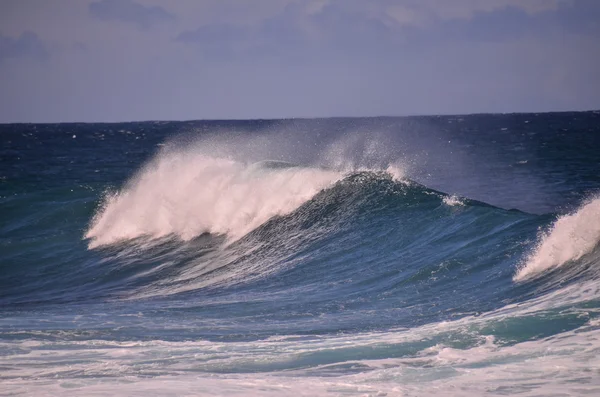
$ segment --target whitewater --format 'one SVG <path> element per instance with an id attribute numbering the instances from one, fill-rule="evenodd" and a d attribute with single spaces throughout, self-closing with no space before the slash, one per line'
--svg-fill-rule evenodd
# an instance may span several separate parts
<path id="1" fill-rule="evenodd" d="M 597 112 L 404 118 L 167 122 L 102 124 L 4 125 L 0 131 L 5 136 L 0 158 L 0 395 L 143 395 L 370 396 L 591 395 L 600 394 L 600 182 L 598 176 Z"/>

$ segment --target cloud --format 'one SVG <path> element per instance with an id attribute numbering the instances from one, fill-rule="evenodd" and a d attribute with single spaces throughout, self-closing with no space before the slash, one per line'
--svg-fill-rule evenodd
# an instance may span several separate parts
<path id="1" fill-rule="evenodd" d="M 89 9 L 90 14 L 94 17 L 103 20 L 115 20 L 123 22 L 135 24 L 142 29 L 147 29 L 161 23 L 173 21 L 176 19 L 175 15 L 168 12 L 163 8 L 159 6 L 145 6 L 130 0 L 100 0 L 90 4 Z"/>
<path id="2" fill-rule="evenodd" d="M 104 120 L 272 117 L 526 111 L 587 109 L 599 107 L 600 54 L 597 50 L 600 33 L 600 0 L 452 0 L 247 0 L 60 0 L 60 6 L 43 0 L 5 0 L 12 3 L 0 11 L 0 54 L 1 70 L 0 120 Z"/>
<path id="3" fill-rule="evenodd" d="M 319 54 L 329 57 L 335 54 L 345 53 L 357 48 L 370 52 L 380 49 L 395 39 L 389 27 L 379 20 L 352 7 L 344 7 L 344 3 L 330 2 L 316 9 L 312 3 L 301 4 L 291 3 L 279 14 L 266 19 L 254 26 L 241 26 L 226 23 L 204 25 L 194 30 L 186 30 L 179 34 L 175 40 L 196 47 L 206 55 L 230 59 L 251 56 L 283 56 L 297 58 Z"/>
<path id="4" fill-rule="evenodd" d="M 250 29 L 224 24 L 214 24 L 201 27 L 195 30 L 182 32 L 174 39 L 177 41 L 198 46 L 204 54 L 210 57 L 222 59 L 231 57 L 237 53 L 243 53 L 251 46 L 250 42 L 255 34 Z"/>
<path id="5" fill-rule="evenodd" d="M 597 22 L 600 18 L 600 1 L 579 0 L 568 3 L 558 3 L 556 9 L 544 9 L 540 8 L 535 12 L 524 8 L 511 5 L 491 11 L 478 11 L 466 20 L 452 19 L 439 21 L 433 26 L 428 29 L 429 33 L 425 36 L 434 41 L 445 41 L 482 42 L 516 40 L 531 37 L 542 38 L 546 41 L 558 40 L 566 34 L 600 35 L 600 26 Z"/>
<path id="6" fill-rule="evenodd" d="M 568 2 L 557 0 L 534 0 L 524 3 L 514 0 L 491 0 L 486 2 L 463 0 L 453 2 L 454 8 L 433 0 L 383 0 L 375 3 L 356 0 L 321 0 L 318 4 L 309 2 L 291 2 L 279 13 L 250 26 L 241 26 L 231 23 L 206 24 L 194 30 L 185 30 L 176 37 L 176 41 L 195 46 L 208 58 L 223 59 L 233 59 L 250 56 L 277 56 L 297 54 L 308 56 L 350 54 L 360 51 L 363 56 L 378 56 L 392 54 L 423 46 L 442 46 L 450 42 L 485 42 L 515 40 L 529 36 L 553 38 L 565 32 L 589 34 L 595 30 L 600 32 L 600 25 L 594 23 L 600 16 L 600 3 L 592 0 L 575 0 Z"/>
<path id="7" fill-rule="evenodd" d="M 509 8 L 515 9 L 529 15 L 534 15 L 543 12 L 556 10 L 562 4 L 567 2 L 567 0 L 529 0 L 525 1 L 519 0 L 454 0 L 451 2 L 447 1 L 429 0 L 415 0 L 401 1 L 393 0 L 388 3 L 404 5 L 405 9 L 410 11 L 418 22 L 426 19 L 441 20 L 462 19 L 464 20 L 476 17 L 482 13 L 491 13 Z M 408 23 L 413 22 L 410 18 L 405 18 Z"/>
<path id="8" fill-rule="evenodd" d="M 570 31 L 582 34 L 600 35 L 600 7 L 600 2 L 596 0 L 576 0 L 569 6 L 565 6 L 561 8 L 561 16 L 560 20 L 561 26 Z"/>
<path id="9" fill-rule="evenodd" d="M 40 59 L 44 59 L 48 57 L 49 53 L 45 45 L 36 34 L 30 31 L 26 31 L 16 38 L 0 35 L 0 62 L 8 58 L 28 57 Z"/>

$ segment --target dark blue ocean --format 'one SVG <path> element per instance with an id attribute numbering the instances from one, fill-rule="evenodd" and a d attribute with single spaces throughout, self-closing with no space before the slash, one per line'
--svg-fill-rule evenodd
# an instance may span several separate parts
<path id="1" fill-rule="evenodd" d="M 284 120 L 34 124 L 0 125 L 0 394 L 26 396 L 432 396 L 545 396 L 600 395 L 600 112 L 375 118 L 290 119 Z"/>

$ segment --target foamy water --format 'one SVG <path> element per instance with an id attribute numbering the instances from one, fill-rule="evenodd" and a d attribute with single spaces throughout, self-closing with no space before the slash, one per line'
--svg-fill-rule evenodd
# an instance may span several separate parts
<path id="1" fill-rule="evenodd" d="M 464 206 L 464 200 L 461 198 L 455 195 L 448 195 L 450 196 L 445 196 L 443 199 L 443 203 L 451 207 L 455 207 Z"/>
<path id="2" fill-rule="evenodd" d="M 160 154 L 137 175 L 119 192 L 108 195 L 86 234 L 91 248 L 120 241 L 144 236 L 156 238 L 172 235 L 184 240 L 189 240 L 204 233 L 225 234 L 234 239 L 243 236 L 274 216 L 288 214 L 322 190 L 341 178 L 342 173 L 314 168 L 293 167 L 285 168 L 278 167 L 272 168 L 243 163 L 228 159 L 210 157 L 203 153 L 177 151 Z"/>
<path id="3" fill-rule="evenodd" d="M 517 272 L 514 279 L 520 281 L 564 265 L 570 262 L 581 258 L 592 251 L 600 243 L 600 199 L 596 198 L 586 203 L 573 213 L 559 217 L 547 233 L 543 234 L 538 245 L 523 265 Z"/>
<path id="4" fill-rule="evenodd" d="M 573 289 L 557 300 L 555 295 L 536 298 L 524 306 L 510 305 L 478 317 L 468 317 L 455 321 L 429 324 L 418 328 L 336 335 L 312 336 L 292 335 L 276 336 L 263 340 L 243 342 L 215 342 L 207 341 L 169 342 L 157 340 L 129 342 L 97 340 L 55 342 L 45 341 L 13 341 L 0 344 L 13 353 L 0 359 L 0 364 L 15 366 L 11 378 L 3 381 L 17 395 L 32 393 L 43 396 L 64 395 L 87 395 L 94 396 L 158 394 L 162 395 L 217 396 L 231 395 L 248 396 L 404 396 L 431 395 L 468 396 L 517 394 L 527 396 L 552 395 L 558 392 L 566 395 L 579 394 L 594 395 L 600 391 L 600 382 L 595 370 L 600 364 L 600 324 L 597 319 L 588 320 L 576 331 L 563 332 L 544 339 L 523 342 L 511 345 L 486 335 L 484 330 L 492 325 L 509 327 L 516 318 L 526 319 L 540 309 L 561 309 L 577 291 Z M 304 368 L 305 359 L 312 356 L 336 357 L 333 363 Z M 402 349 L 416 343 L 425 346 L 411 354 L 402 354 Z M 365 354 L 374 358 L 361 358 Z"/>
<path id="5" fill-rule="evenodd" d="M 250 162 L 246 155 L 249 148 L 243 146 L 237 154 L 232 142 L 223 138 L 207 142 L 201 141 L 182 149 L 166 147 L 159 153 L 118 191 L 107 194 L 85 235 L 91 248 L 140 237 L 157 238 L 173 236 L 185 241 L 192 239 L 204 233 L 222 234 L 233 240 L 240 238 L 275 216 L 289 214 L 316 194 L 352 172 L 371 170 L 358 163 L 349 160 L 343 150 L 335 162 L 335 168 L 326 168 L 318 166 L 299 166 L 279 161 Z M 406 176 L 404 169 L 398 162 L 381 167 L 394 181 L 403 181 Z M 327 150 L 339 149 L 340 144 L 334 143 Z M 256 140 L 250 140 L 252 151 L 257 145 Z M 265 144 L 259 138 L 257 143 Z"/>

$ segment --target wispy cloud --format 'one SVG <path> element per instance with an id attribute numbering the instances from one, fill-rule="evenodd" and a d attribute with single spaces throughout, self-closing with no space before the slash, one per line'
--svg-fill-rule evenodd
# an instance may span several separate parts
<path id="1" fill-rule="evenodd" d="M 49 52 L 44 44 L 36 34 L 30 31 L 26 31 L 16 38 L 13 37 L 0 35 L 0 62 L 7 58 L 26 57 L 41 59 L 47 58 L 49 56 Z"/>
<path id="2" fill-rule="evenodd" d="M 94 17 L 103 20 L 115 20 L 127 23 L 131 23 L 143 29 L 147 29 L 161 23 L 173 21 L 176 19 L 175 15 L 168 12 L 163 8 L 158 6 L 145 6 L 130 0 L 101 0 L 89 4 L 89 12 Z"/>
<path id="3" fill-rule="evenodd" d="M 314 3 L 289 3 L 280 13 L 249 26 L 221 23 L 205 24 L 194 30 L 185 30 L 176 37 L 177 41 L 195 46 L 208 56 L 230 58 L 260 55 L 279 55 L 292 53 L 308 55 L 351 53 L 359 52 L 364 55 L 383 55 L 387 58 L 389 53 L 426 46 L 442 46 L 450 42 L 493 42 L 517 39 L 528 36 L 542 38 L 564 33 L 589 33 L 600 32 L 600 24 L 594 23 L 600 19 L 600 3 L 589 0 L 566 2 L 559 0 L 522 2 L 510 0 L 491 0 L 487 2 L 460 0 L 452 2 L 453 7 L 429 0 L 415 1 L 384 0 L 374 3 L 352 0 L 322 0 L 317 8 Z"/>

